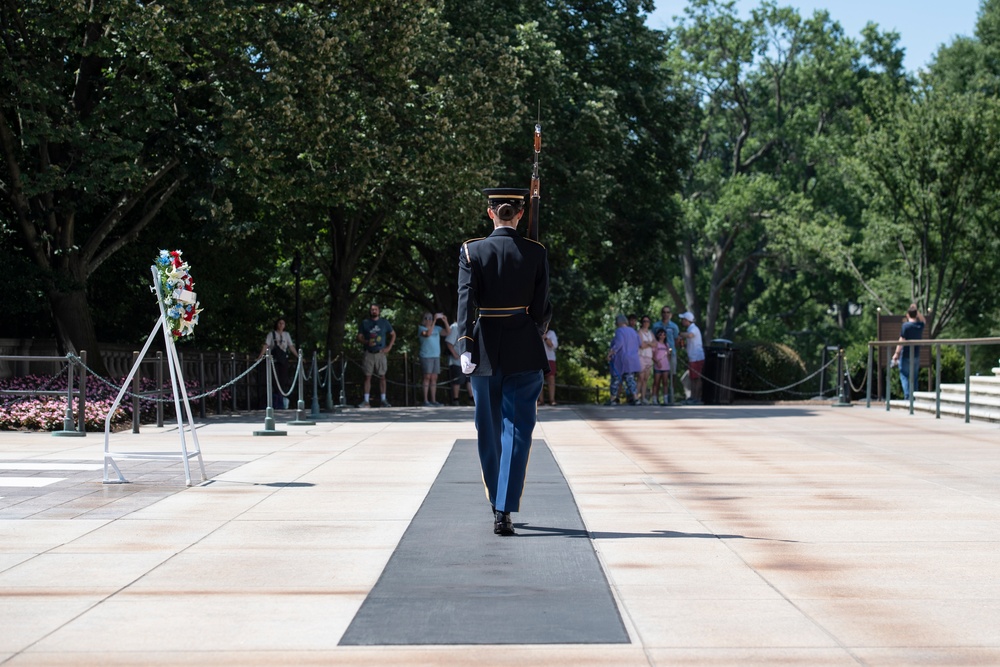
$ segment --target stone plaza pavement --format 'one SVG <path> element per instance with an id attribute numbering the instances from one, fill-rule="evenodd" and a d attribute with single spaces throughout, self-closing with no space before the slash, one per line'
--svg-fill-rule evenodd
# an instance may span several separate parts
<path id="1" fill-rule="evenodd" d="M 320 417 L 315 426 L 284 426 L 284 437 L 254 437 L 263 420 L 218 418 L 198 426 L 210 481 L 186 488 L 179 462 L 120 460 L 129 484 L 102 485 L 103 435 L 68 438 L 35 433 L 0 432 L 0 665 L 27 665 L 1000 665 L 1000 429 L 997 425 L 816 402 L 803 405 L 659 407 L 562 406 L 541 408 L 536 437 L 546 442 L 567 481 L 615 599 L 630 642 L 615 644 L 518 644 L 515 636 L 493 645 L 340 646 L 340 640 L 382 572 L 457 441 L 475 438 L 471 408 L 352 410 Z M 176 427 L 143 427 L 141 434 L 113 434 L 112 451 L 178 450 Z M 531 469 L 518 523 L 533 521 Z M 483 509 L 482 532 L 491 532 L 488 507 Z"/>

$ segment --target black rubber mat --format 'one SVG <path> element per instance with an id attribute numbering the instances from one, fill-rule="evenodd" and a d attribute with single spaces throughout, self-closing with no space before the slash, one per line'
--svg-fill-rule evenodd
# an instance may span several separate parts
<path id="1" fill-rule="evenodd" d="M 376 584 L 340 641 L 340 645 L 527 644 L 626 643 L 630 642 L 609 587 L 568 486 L 544 441 L 534 441 L 521 512 L 513 515 L 517 536 L 501 537 L 492 533 L 492 513 L 483 489 L 475 441 L 459 439 Z"/>

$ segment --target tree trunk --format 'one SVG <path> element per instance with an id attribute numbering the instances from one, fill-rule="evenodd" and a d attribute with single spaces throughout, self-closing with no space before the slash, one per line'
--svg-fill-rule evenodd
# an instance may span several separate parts
<path id="1" fill-rule="evenodd" d="M 662 305 L 671 305 L 675 315 L 683 311 L 684 301 L 685 301 L 677 290 L 672 280 L 668 279 L 665 286 L 670 299 L 672 299 L 672 303 L 669 302 Z M 683 275 L 682 277 L 682 284 L 683 282 Z"/>
<path id="2" fill-rule="evenodd" d="M 686 310 L 690 310 L 698 317 L 699 304 L 696 285 L 698 268 L 693 249 L 694 242 L 689 239 L 685 241 L 681 257 L 682 273 L 682 279 L 685 295 L 684 293 L 685 301 L 682 303 L 677 303 L 676 307 L 681 313 Z"/>
<path id="3" fill-rule="evenodd" d="M 331 292 L 331 303 L 328 321 L 326 340 L 326 345 L 331 359 L 339 358 L 345 351 L 344 341 L 347 334 L 346 314 L 348 310 L 348 306 L 342 296 L 338 297 Z"/>
<path id="4" fill-rule="evenodd" d="M 355 330 L 347 321 L 347 315 L 358 295 L 352 289 L 352 281 L 350 277 L 354 275 L 357 266 L 351 255 L 340 257 L 334 257 L 330 271 L 326 275 L 329 300 L 328 322 L 326 336 L 326 346 L 332 359 L 338 358 L 357 348 L 345 344 L 345 339 L 354 337 L 349 335 Z"/>
<path id="5" fill-rule="evenodd" d="M 78 354 L 85 349 L 88 354 L 88 365 L 93 372 L 107 378 L 108 373 L 102 358 L 93 321 L 88 304 L 85 288 L 81 288 L 65 291 L 51 290 L 48 295 L 51 310 L 58 338 L 58 344 L 61 352 Z"/>

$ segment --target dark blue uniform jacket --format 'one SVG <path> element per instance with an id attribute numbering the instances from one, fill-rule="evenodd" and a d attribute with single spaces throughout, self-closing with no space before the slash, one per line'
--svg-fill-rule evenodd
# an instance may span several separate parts
<path id="1" fill-rule="evenodd" d="M 466 241 L 460 249 L 458 285 L 458 351 L 471 353 L 473 363 L 478 364 L 472 375 L 487 376 L 548 369 L 542 336 L 548 327 L 552 309 L 549 299 L 547 250 L 540 243 L 521 237 L 514 228 L 497 227 L 489 237 Z"/>

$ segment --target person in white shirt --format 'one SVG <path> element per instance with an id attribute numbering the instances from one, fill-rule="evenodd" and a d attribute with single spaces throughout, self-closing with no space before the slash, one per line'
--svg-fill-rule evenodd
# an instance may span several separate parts
<path id="1" fill-rule="evenodd" d="M 280 318 L 274 322 L 273 331 L 268 333 L 258 358 L 263 357 L 270 348 L 274 373 L 272 381 L 273 408 L 288 408 L 287 393 L 291 393 L 291 381 L 289 353 L 298 358 L 298 353 L 289 334 L 285 329 L 286 324 L 284 319 Z"/>
<path id="2" fill-rule="evenodd" d="M 694 322 L 694 315 L 688 311 L 680 314 L 682 329 L 679 335 L 684 341 L 688 359 L 688 370 L 691 389 L 691 396 L 686 402 L 690 404 L 700 404 L 702 393 L 702 373 L 704 368 L 705 356 L 701 331 Z"/>

